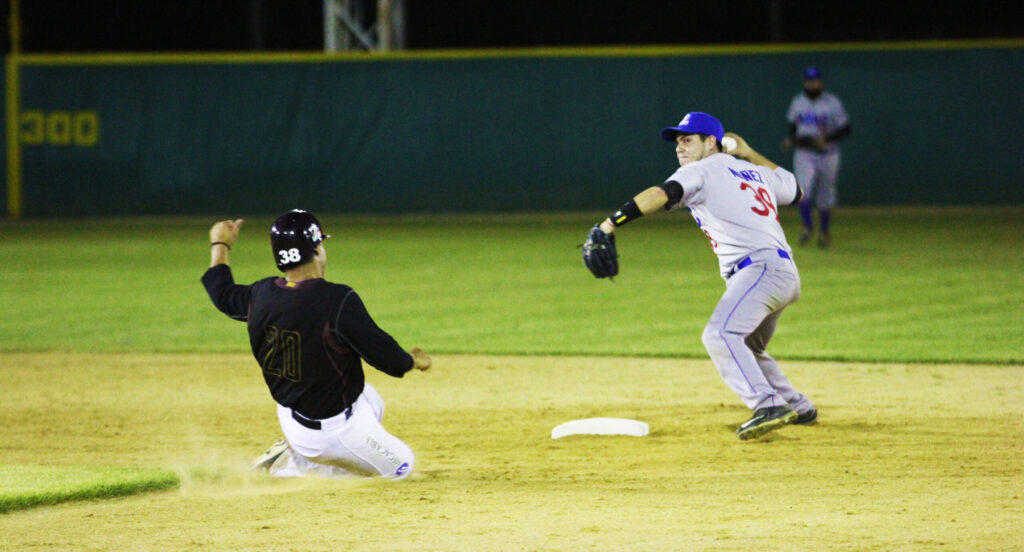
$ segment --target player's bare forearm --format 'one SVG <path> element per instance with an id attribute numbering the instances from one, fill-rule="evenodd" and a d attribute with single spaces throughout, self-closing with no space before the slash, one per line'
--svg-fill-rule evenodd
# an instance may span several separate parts
<path id="1" fill-rule="evenodd" d="M 638 194 L 633 198 L 633 202 L 638 210 L 640 215 L 647 215 L 659 211 L 665 206 L 668 201 L 668 197 L 664 190 L 659 186 L 654 186 L 645 190 Z M 601 229 L 609 234 L 614 232 L 617 222 L 614 223 L 611 216 L 600 224 Z M 617 223 L 621 225 L 625 221 Z"/>
<path id="2" fill-rule="evenodd" d="M 761 154 L 751 149 L 751 154 L 744 159 L 756 165 L 763 166 L 773 170 L 779 166 Z"/>
<path id="3" fill-rule="evenodd" d="M 729 151 L 730 154 L 747 161 L 756 165 L 763 166 L 773 170 L 778 167 L 778 165 L 750 147 L 744 139 L 738 135 L 730 132 L 724 135 L 730 137 L 736 140 L 737 146 L 733 149 Z"/>
<path id="4" fill-rule="evenodd" d="M 211 258 L 210 267 L 221 265 L 229 265 L 229 251 L 227 247 L 217 246 L 211 246 Z"/>
<path id="5" fill-rule="evenodd" d="M 645 190 L 636 196 L 634 198 L 641 212 L 646 215 L 662 210 L 668 201 L 668 196 L 662 187 L 658 186 L 654 186 Z"/>
<path id="6" fill-rule="evenodd" d="M 210 267 L 217 266 L 223 264 L 229 264 L 229 252 L 232 245 L 237 241 L 244 219 L 219 221 L 212 226 L 209 233 L 211 249 L 211 262 Z"/>

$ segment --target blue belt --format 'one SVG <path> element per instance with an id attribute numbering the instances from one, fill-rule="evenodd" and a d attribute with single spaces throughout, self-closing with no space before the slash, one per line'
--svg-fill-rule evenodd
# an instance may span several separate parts
<path id="1" fill-rule="evenodd" d="M 731 272 L 733 274 L 739 270 L 751 265 L 753 262 L 749 256 L 743 259 L 737 263 Z M 791 258 L 787 251 L 781 249 L 777 249 L 778 257 L 785 259 L 791 259 Z"/>

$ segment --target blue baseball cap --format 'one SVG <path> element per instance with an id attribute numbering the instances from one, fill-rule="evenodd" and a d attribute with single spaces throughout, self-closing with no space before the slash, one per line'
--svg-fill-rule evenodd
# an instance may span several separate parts
<path id="1" fill-rule="evenodd" d="M 718 142 L 721 143 L 724 133 L 724 129 L 721 123 L 714 117 L 706 113 L 700 112 L 691 112 L 686 114 L 680 122 L 678 126 L 663 128 L 661 132 L 662 139 L 668 141 L 675 141 L 677 133 L 700 134 L 715 136 Z"/>
<path id="2" fill-rule="evenodd" d="M 803 79 L 807 80 L 822 79 L 822 74 L 820 69 L 814 66 L 810 66 L 805 69 L 803 73 Z"/>

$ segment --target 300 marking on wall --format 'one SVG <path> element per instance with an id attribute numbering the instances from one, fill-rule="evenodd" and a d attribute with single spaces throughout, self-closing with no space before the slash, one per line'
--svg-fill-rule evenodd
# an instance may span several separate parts
<path id="1" fill-rule="evenodd" d="M 89 147 L 96 146 L 99 140 L 100 132 L 99 114 L 93 110 L 88 110 L 72 112 L 66 111 L 57 111 L 25 110 L 20 115 L 20 142 L 24 145 L 43 145 Z"/>

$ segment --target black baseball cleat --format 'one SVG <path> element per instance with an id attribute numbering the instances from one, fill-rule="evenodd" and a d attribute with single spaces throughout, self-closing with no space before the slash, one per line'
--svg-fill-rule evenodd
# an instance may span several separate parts
<path id="1" fill-rule="evenodd" d="M 812 424 L 816 422 L 818 413 L 816 409 L 812 408 L 811 410 L 805 412 L 799 413 L 795 420 L 791 421 L 790 424 L 799 425 L 808 425 Z"/>
<path id="2" fill-rule="evenodd" d="M 756 438 L 791 422 L 797 418 L 798 414 L 788 406 L 777 406 L 757 409 L 753 414 L 752 418 L 738 428 L 736 432 L 738 439 L 745 440 Z"/>
<path id="3" fill-rule="evenodd" d="M 274 442 L 262 455 L 253 461 L 251 465 L 252 469 L 257 470 L 268 471 L 271 466 L 288 448 L 288 444 L 284 439 L 279 439 Z"/>
<path id="4" fill-rule="evenodd" d="M 810 241 L 811 235 L 810 231 L 806 228 L 803 228 L 800 233 L 799 242 L 800 245 L 805 245 Z"/>

